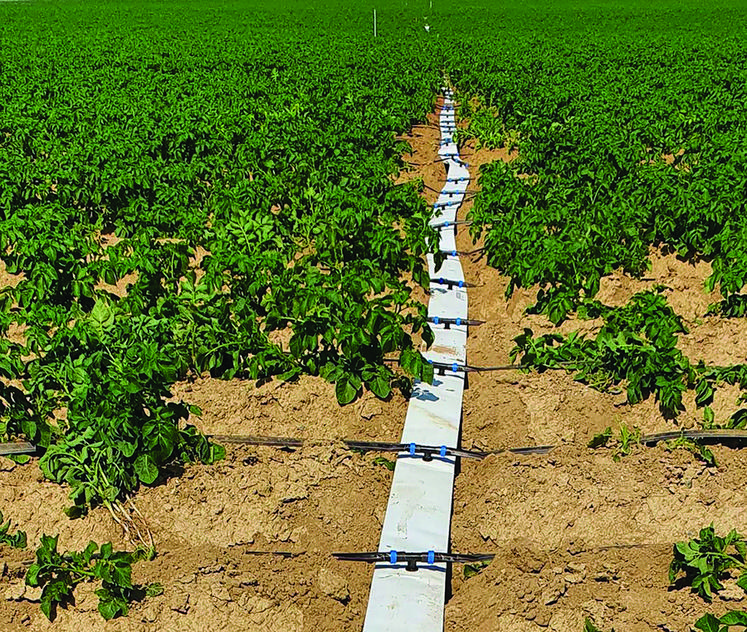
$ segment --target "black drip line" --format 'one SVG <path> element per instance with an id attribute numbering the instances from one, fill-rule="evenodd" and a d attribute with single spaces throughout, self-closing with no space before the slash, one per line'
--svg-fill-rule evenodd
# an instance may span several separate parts
<path id="1" fill-rule="evenodd" d="M 431 459 L 445 451 L 447 456 L 480 459 L 493 455 L 508 453 L 523 455 L 550 453 L 556 446 L 549 445 L 541 446 L 532 446 L 487 450 L 467 450 L 445 446 L 348 440 L 341 442 L 347 449 L 363 451 L 408 453 L 412 456 L 430 454 Z M 699 440 L 705 443 L 727 443 L 731 441 L 747 441 L 747 430 L 729 429 L 711 429 L 709 430 L 685 430 L 651 434 L 642 436 L 638 441 L 642 444 L 651 446 L 664 441 L 676 440 L 681 438 Z M 224 443 L 274 447 L 289 449 L 299 448 L 305 445 L 328 445 L 336 441 L 308 441 L 300 438 L 230 435 L 217 435 L 205 435 L 211 440 Z M 24 442 L 0 443 L 0 454 L 32 454 L 38 451 L 37 446 Z"/>
<path id="2" fill-rule="evenodd" d="M 441 155 L 436 159 L 432 161 L 428 164 L 436 164 L 442 162 L 446 160 L 451 160 L 454 162 L 463 166 L 468 166 L 468 163 L 460 159 L 460 154 L 456 153 L 452 154 L 449 154 L 445 154 Z M 471 153 L 466 155 L 472 155 Z"/>
<path id="3" fill-rule="evenodd" d="M 453 289 L 454 287 L 461 288 L 478 287 L 473 284 L 468 283 L 462 280 L 452 280 L 441 277 L 439 278 L 431 278 L 430 281 L 431 284 L 440 285 L 446 285 L 449 290 Z M 458 251 L 448 251 L 447 254 L 453 255 L 453 253 L 458 253 Z"/>
<path id="4" fill-rule="evenodd" d="M 358 562 L 389 565 L 395 567 L 404 562 L 406 571 L 416 571 L 420 568 L 432 567 L 437 564 L 471 564 L 488 563 L 494 559 L 499 553 L 451 553 L 432 550 L 422 552 L 389 550 L 391 551 L 335 552 L 327 553 L 330 557 L 343 562 Z M 671 547 L 670 543 L 665 544 L 652 542 L 653 543 L 620 543 L 593 547 L 573 551 L 572 555 L 602 551 L 662 547 Z M 300 558 L 314 552 L 305 550 L 299 551 L 274 551 L 245 549 L 242 554 L 257 556 L 275 556 L 287 559 Z M 240 549 L 246 546 L 246 542 L 229 545 L 229 549 Z M 31 565 L 31 561 L 21 563 L 21 565 Z M 556 554 L 557 548 L 547 552 Z"/>
<path id="5" fill-rule="evenodd" d="M 462 256 L 468 256 L 481 253 L 485 248 L 479 248 L 470 251 L 448 250 L 441 250 L 440 252 L 449 256 L 455 257 Z M 467 283 L 462 283 L 461 287 L 470 287 Z"/>
<path id="6" fill-rule="evenodd" d="M 440 209 L 445 209 L 448 207 L 457 207 L 457 209 L 461 206 L 461 202 L 453 200 L 446 202 L 440 203 L 438 202 L 434 203 L 433 208 L 434 211 L 438 211 Z"/>
<path id="7" fill-rule="evenodd" d="M 451 325 L 462 326 L 479 326 L 487 322 L 473 319 L 451 318 L 445 318 L 437 316 L 432 317 L 428 317 L 428 322 L 438 325 L 444 325 L 445 329 L 450 329 Z"/>
<path id="8" fill-rule="evenodd" d="M 425 445 L 413 443 L 400 443 L 348 440 L 342 440 L 342 444 L 348 449 L 366 452 L 390 452 L 413 456 L 430 457 L 423 460 L 431 460 L 435 457 L 445 458 L 449 456 L 481 460 L 489 456 L 508 453 L 520 455 L 546 455 L 559 446 L 549 445 L 516 447 L 500 449 L 470 450 L 446 446 Z M 705 443 L 727 443 L 731 441 L 747 441 L 747 430 L 727 429 L 713 429 L 709 430 L 684 430 L 644 435 L 638 440 L 641 444 L 651 446 L 666 441 L 676 440 L 681 438 L 699 440 Z M 274 447 L 290 449 L 300 448 L 304 445 L 328 445 L 338 441 L 308 441 L 297 438 L 230 435 L 206 435 L 212 440 L 224 443 Z"/>
<path id="9" fill-rule="evenodd" d="M 341 442 L 347 449 L 365 452 L 381 452 L 396 453 L 411 457 L 421 457 L 423 461 L 429 462 L 436 458 L 444 459 L 450 457 L 467 458 L 481 460 L 492 454 L 501 454 L 508 452 L 519 454 L 547 454 L 553 446 L 531 446 L 488 451 L 468 450 L 454 447 L 418 444 L 413 442 L 409 443 L 376 442 L 372 441 L 342 440 Z M 296 449 L 306 445 L 328 445 L 335 442 L 308 441 L 296 438 L 229 435 L 207 435 L 212 440 L 223 443 L 272 447 L 287 449 Z"/>
<path id="10" fill-rule="evenodd" d="M 458 195 L 473 196 L 479 192 L 473 189 L 465 189 L 465 191 L 456 191 L 452 190 L 448 191 L 444 189 L 440 190 L 425 184 L 424 183 L 424 188 L 436 193 L 443 195 Z M 453 181 L 448 181 L 447 179 L 447 183 L 456 183 Z"/>
<path id="11" fill-rule="evenodd" d="M 424 552 L 408 552 L 392 550 L 387 552 L 334 553 L 330 555 L 341 561 L 355 561 L 369 563 L 382 563 L 394 566 L 405 562 L 407 571 L 414 572 L 418 570 L 418 562 L 430 566 L 440 563 L 455 563 L 468 564 L 493 560 L 496 554 L 459 554 L 439 552 L 432 550 Z"/>
<path id="12" fill-rule="evenodd" d="M 451 228 L 462 225 L 465 226 L 472 225 L 473 222 L 470 220 L 456 220 L 452 221 L 446 221 L 441 223 L 435 224 L 430 224 L 431 227 L 439 230 L 442 229 Z"/>

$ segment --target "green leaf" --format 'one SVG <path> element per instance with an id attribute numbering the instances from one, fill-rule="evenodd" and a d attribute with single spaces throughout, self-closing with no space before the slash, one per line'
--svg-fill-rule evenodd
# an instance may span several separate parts
<path id="1" fill-rule="evenodd" d="M 133 465 L 135 472 L 142 483 L 147 484 L 152 484 L 157 479 L 159 471 L 157 465 L 149 454 L 141 454 L 136 459 Z"/>
<path id="2" fill-rule="evenodd" d="M 481 561 L 470 564 L 465 564 L 463 568 L 463 575 L 465 580 L 470 578 L 478 574 L 487 567 L 491 563 L 486 560 L 485 561 Z"/>
<path id="3" fill-rule="evenodd" d="M 25 582 L 27 586 L 34 587 L 39 587 L 39 575 L 41 568 L 39 564 L 35 563 L 30 566 L 25 576 Z"/>
<path id="4" fill-rule="evenodd" d="M 592 437 L 592 439 L 588 442 L 587 447 L 594 449 L 601 447 L 606 446 L 610 439 L 612 435 L 612 431 L 611 427 L 607 427 L 602 433 L 597 434 Z"/>
<path id="5" fill-rule="evenodd" d="M 353 401 L 356 397 L 359 389 L 354 385 L 353 376 L 346 374 L 339 378 L 335 386 L 335 391 L 338 402 L 341 405 L 346 405 Z"/>
<path id="6" fill-rule="evenodd" d="M 427 348 L 430 348 L 435 340 L 435 334 L 432 329 L 428 324 L 425 324 L 421 336 L 423 341 L 426 345 Z"/>
<path id="7" fill-rule="evenodd" d="M 586 617 L 584 623 L 584 632 L 601 632 L 601 630 L 594 624 L 590 618 Z"/>
<path id="8" fill-rule="evenodd" d="M 113 619 L 120 611 L 119 605 L 114 601 L 110 599 L 104 599 L 101 594 L 104 590 L 97 590 L 96 593 L 99 597 L 98 610 L 102 617 L 107 621 Z"/>
<path id="9" fill-rule="evenodd" d="M 226 455 L 226 450 L 224 446 L 218 444 L 210 443 L 210 455 L 208 459 L 206 459 L 206 464 L 211 464 L 221 460 L 225 459 Z"/>
<path id="10" fill-rule="evenodd" d="M 50 622 L 53 621 L 53 615 L 52 611 L 53 605 L 53 600 L 49 593 L 45 590 L 42 595 L 40 603 L 40 609 Z"/>
<path id="11" fill-rule="evenodd" d="M 389 379 L 379 374 L 377 374 L 374 378 L 366 382 L 366 386 L 378 397 L 385 400 L 391 393 L 391 387 Z"/>
<path id="12" fill-rule="evenodd" d="M 16 531 L 16 533 L 10 533 L 11 521 L 9 520 L 4 525 L 2 524 L 3 518 L 2 512 L 0 512 L 0 544 L 5 544 L 15 548 L 21 549 L 26 548 L 27 542 L 27 536 L 25 532 L 21 531 Z"/>
<path id="13" fill-rule="evenodd" d="M 375 465 L 381 465 L 385 467 L 390 471 L 394 471 L 396 462 L 388 459 L 382 456 L 380 456 L 373 459 L 372 463 Z"/>
<path id="14" fill-rule="evenodd" d="M 131 458 L 135 453 L 138 447 L 137 442 L 117 441 L 115 444 L 125 458 Z"/>
<path id="15" fill-rule="evenodd" d="M 188 407 L 190 414 L 200 417 L 203 415 L 202 409 L 195 405 L 190 405 L 188 405 Z"/>
<path id="16" fill-rule="evenodd" d="M 424 382 L 428 384 L 433 384 L 435 374 L 434 367 L 431 363 L 424 362 L 422 365 L 421 377 L 420 379 Z"/>
<path id="17" fill-rule="evenodd" d="M 100 552 L 100 558 L 103 560 L 108 560 L 112 556 L 113 552 L 113 546 L 111 542 L 108 542 L 101 545 Z M 97 545 L 94 542 L 90 542 L 87 549 L 88 550 Z"/>
<path id="18" fill-rule="evenodd" d="M 740 538 L 733 543 L 739 555 L 743 562 L 747 562 L 747 543 Z"/>
<path id="19" fill-rule="evenodd" d="M 82 557 L 84 561 L 88 564 L 91 560 L 98 549 L 98 545 L 93 541 L 89 541 L 89 543 L 86 547 L 82 553 Z M 102 554 L 103 552 L 103 546 L 102 548 Z"/>
<path id="20" fill-rule="evenodd" d="M 77 505 L 73 505 L 75 506 L 68 507 L 63 510 L 68 517 L 72 519 L 77 519 L 81 517 L 85 514 L 85 507 Z"/>
<path id="21" fill-rule="evenodd" d="M 738 625 L 747 627 L 747 612 L 741 611 L 729 611 L 723 615 L 720 619 L 720 623 L 724 625 L 731 626 Z"/>
<path id="22" fill-rule="evenodd" d="M 96 594 L 99 598 L 98 609 L 100 613 L 105 620 L 110 620 L 119 616 L 123 616 L 127 614 L 129 610 L 128 602 L 124 594 L 121 590 L 105 581 L 103 587 L 95 591 Z"/>
<path id="23" fill-rule="evenodd" d="M 25 549 L 27 546 L 27 534 L 22 531 L 18 531 L 13 537 L 14 539 L 11 545 L 14 548 L 21 549 Z"/>
<path id="24" fill-rule="evenodd" d="M 114 313 L 107 301 L 103 299 L 99 299 L 95 304 L 89 316 L 89 318 L 92 328 L 100 335 L 111 328 L 115 321 Z"/>
<path id="25" fill-rule="evenodd" d="M 41 607 L 42 611 L 51 622 L 54 618 L 54 608 L 57 604 L 68 600 L 72 593 L 73 586 L 68 576 L 63 576 L 52 581 L 45 585 L 42 592 L 41 603 Z"/>
<path id="26" fill-rule="evenodd" d="M 715 419 L 715 415 L 713 409 L 709 406 L 705 406 L 703 412 L 703 417 L 704 423 L 706 427 L 711 427 Z"/>
<path id="27" fill-rule="evenodd" d="M 712 614 L 711 613 L 707 613 L 697 620 L 695 627 L 703 632 L 719 632 L 720 630 L 719 619 Z"/>

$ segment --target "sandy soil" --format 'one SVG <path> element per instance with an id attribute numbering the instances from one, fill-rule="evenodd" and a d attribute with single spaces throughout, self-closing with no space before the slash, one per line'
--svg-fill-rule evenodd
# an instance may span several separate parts
<path id="1" fill-rule="evenodd" d="M 599 626 L 621 630 L 687 629 L 706 609 L 706 604 L 686 589 L 669 591 L 667 573 L 673 542 L 696 536 L 701 528 L 712 522 L 723 533 L 736 526 L 742 530 L 747 502 L 744 490 L 747 476 L 739 451 L 716 448 L 719 470 L 708 469 L 683 450 L 668 452 L 663 448 L 642 449 L 616 463 L 608 452 L 597 453 L 575 444 L 553 451 L 550 457 L 498 455 L 477 463 L 464 464 L 455 492 L 452 547 L 456 550 L 500 550 L 500 556 L 478 577 L 453 583 L 454 595 L 447 608 L 447 630 L 494 629 L 532 630 L 549 625 L 551 630 L 581 630 L 584 616 L 592 616 Z M 743 603 L 744 592 L 731 584 L 724 598 Z M 721 611 L 741 604 L 718 599 L 711 610 Z"/>
<path id="2" fill-rule="evenodd" d="M 747 502 L 744 483 L 747 473 L 739 450 L 715 448 L 719 469 L 706 468 L 685 451 L 643 448 L 620 462 L 613 461 L 611 450 L 594 451 L 584 447 L 591 436 L 609 426 L 639 426 L 645 433 L 676 429 L 675 423 L 662 417 L 652 398 L 634 406 L 627 405 L 625 394 L 603 394 L 577 382 L 562 372 L 540 374 L 499 373 L 471 374 L 464 401 L 463 446 L 494 447 L 549 444 L 564 445 L 549 457 L 499 455 L 480 462 L 464 462 L 456 481 L 452 534 L 453 551 L 500 551 L 498 556 L 484 572 L 465 581 L 456 570 L 446 616 L 446 630 L 581 630 L 587 615 L 605 630 L 687 630 L 706 611 L 718 612 L 745 607 L 745 593 L 732 582 L 711 608 L 687 589 L 670 590 L 667 574 L 673 542 L 694 536 L 712 521 L 721 533 L 736 528 L 744 533 Z M 603 280 L 598 298 L 608 305 L 624 305 L 634 293 L 662 284 L 669 303 L 684 319 L 690 333 L 680 337 L 680 347 L 691 360 L 715 364 L 741 363 L 747 354 L 745 321 L 703 316 L 709 304 L 719 299 L 716 293 L 706 295 L 702 284 L 711 271 L 707 262 L 685 263 L 673 255 L 651 250 L 651 271 L 640 281 L 618 272 Z M 487 322 L 471 330 L 468 345 L 469 364 L 486 366 L 505 364 L 515 336 L 528 326 L 537 334 L 580 329 L 593 334 L 599 322 L 570 320 L 557 329 L 541 316 L 525 316 L 524 309 L 532 303 L 538 288 L 518 291 L 507 302 L 503 296 L 509 280 L 477 257 L 463 258 L 466 280 L 478 286 L 469 290 L 470 316 Z M 738 409 L 738 390 L 724 387 L 717 395 L 714 408 L 718 422 Z M 474 178 L 480 165 L 491 160 L 511 160 L 514 156 L 482 149 L 467 158 Z M 678 425 L 693 427 L 698 417 L 691 393 Z M 476 248 L 467 230 L 462 230 L 456 243 L 463 252 Z M 459 213 L 464 217 L 472 204 L 468 201 Z"/>
<path id="3" fill-rule="evenodd" d="M 370 542 L 378 542 L 392 473 L 383 466 L 372 464 L 373 455 L 359 455 L 332 444 L 306 447 L 292 452 L 266 448 L 230 447 L 226 461 L 207 467 L 196 466 L 173 472 L 173 477 L 139 493 L 136 503 L 150 525 L 160 555 L 152 562 L 141 562 L 134 567 L 133 579 L 137 584 L 162 583 L 164 594 L 134 605 L 128 617 L 105 623 L 96 612 L 97 599 L 90 586 L 77 589 L 75 607 L 60 611 L 54 624 L 47 623 L 38 606 L 38 593 L 22 586 L 23 561 L 31 560 L 30 554 L 3 549 L 0 619 L 3 630 L 205 630 L 272 630 L 283 631 L 356 629 L 364 616 L 371 574 L 370 567 L 336 561 L 328 555 L 332 550 L 368 550 Z M 120 531 L 104 510 L 96 510 L 83 520 L 69 521 L 61 511 L 66 505 L 66 490 L 44 481 L 34 463 L 12 467 L 5 459 L 0 474 L 0 504 L 11 518 L 27 530 L 31 543 L 42 533 L 60 533 L 60 549 L 82 549 L 89 540 L 114 542 L 119 548 L 127 548 Z M 257 551 L 300 552 L 295 558 L 252 553 Z"/>
<path id="4" fill-rule="evenodd" d="M 465 581 L 461 567 L 455 567 L 446 612 L 446 631 L 580 631 L 587 615 L 604 629 L 686 631 L 703 612 L 745 607 L 744 594 L 731 584 L 710 607 L 687 589 L 670 589 L 666 578 L 672 544 L 714 521 L 718 530 L 747 530 L 747 470 L 737 450 L 714 448 L 720 467 L 707 469 L 688 452 L 643 447 L 616 463 L 610 450 L 591 451 L 584 446 L 592 434 L 624 422 L 650 433 L 674 428 L 651 400 L 630 407 L 622 394 L 602 394 L 557 371 L 536 375 L 507 372 L 471 376 L 464 403 L 463 446 L 493 448 L 546 444 L 561 446 L 548 456 L 495 455 L 480 462 L 464 462 L 456 479 L 451 549 L 458 552 L 495 552 L 497 558 L 479 574 Z M 137 504 L 156 538 L 158 558 L 135 565 L 136 583 L 161 582 L 165 593 L 134 605 L 128 617 L 105 624 L 98 616 L 93 587 L 80 587 L 75 604 L 49 625 L 39 610 L 36 593 L 24 589 L 20 578 L 31 555 L 0 546 L 0 630 L 205 630 L 350 631 L 362 629 L 372 570 L 369 566 L 334 561 L 327 553 L 377 548 L 392 472 L 373 462 L 376 455 L 350 453 L 334 442 L 342 438 L 398 441 L 408 404 L 399 394 L 384 403 L 369 394 L 344 409 L 337 406 L 332 385 L 307 376 L 292 384 L 269 383 L 257 389 L 252 382 L 199 379 L 175 385 L 174 395 L 204 409 L 198 424 L 206 433 L 303 437 L 310 444 L 296 451 L 228 445 L 228 459 L 214 466 L 190 466 L 138 493 Z M 679 343 L 690 358 L 721 364 L 742 361 L 747 353 L 747 323 L 703 316 L 713 297 L 702 292 L 709 264 L 690 265 L 662 252 L 652 252 L 652 270 L 644 281 L 616 274 L 602 281 L 600 300 L 621 305 L 634 293 L 658 283 L 666 285 L 669 302 L 685 319 L 691 331 Z M 67 490 L 43 480 L 35 462 L 19 467 L 0 457 L 0 509 L 36 541 L 41 533 L 60 533 L 60 548 L 82 548 L 91 539 L 128 546 L 105 510 L 96 510 L 83 520 L 70 521 L 63 515 Z M 537 334 L 555 329 L 543 318 L 522 313 L 533 299 L 533 289 L 517 292 L 508 302 L 503 299 L 507 279 L 475 256 L 462 258 L 467 280 L 477 286 L 469 290 L 470 316 L 487 322 L 470 331 L 468 358 L 473 365 L 505 364 L 515 336 L 529 325 Z M 428 201 L 433 203 L 446 175 L 437 157 L 437 115 L 406 138 L 413 145 L 412 168 L 400 178 L 423 177 Z M 504 151 L 476 150 L 471 143 L 462 151 L 474 176 L 469 190 L 476 190 L 479 165 L 515 157 Z M 717 421 L 737 409 L 735 390 L 720 392 L 715 405 Z M 559 331 L 594 330 L 598 323 L 569 321 Z M 475 249 L 466 229 L 457 236 L 460 250 Z M 695 425 L 695 412 L 691 402 L 679 424 Z M 255 554 L 264 551 L 289 551 L 294 557 Z M 0 266 L 0 284 L 12 281 Z"/>

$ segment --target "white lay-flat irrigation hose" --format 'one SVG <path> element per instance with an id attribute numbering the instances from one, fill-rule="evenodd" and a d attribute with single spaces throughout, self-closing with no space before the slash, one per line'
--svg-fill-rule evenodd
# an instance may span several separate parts
<path id="1" fill-rule="evenodd" d="M 447 563 L 427 554 L 425 564 L 409 565 L 391 552 L 448 552 L 456 456 L 423 460 L 422 455 L 399 452 L 378 551 L 386 554 L 375 566 L 363 632 L 437 632 L 442 630 L 447 583 Z M 415 385 L 408 408 L 401 443 L 458 446 L 466 372 L 450 371 L 436 376 L 432 385 L 421 383 Z M 448 319 L 451 326 L 434 328 L 435 341 L 426 357 L 433 362 L 462 366 L 466 364 L 467 319 L 468 313 L 466 286 L 458 255 L 451 254 L 437 271 L 432 256 L 427 256 L 431 279 L 428 312 L 430 319 Z M 467 166 L 461 161 L 453 136 L 455 125 L 452 95 L 447 89 L 444 106 L 440 114 L 441 142 L 438 155 L 447 165 L 447 181 L 435 204 L 431 225 L 439 226 L 441 250 L 457 254 L 455 227 L 459 205 L 464 201 L 469 181 Z M 449 284 L 441 284 L 441 279 L 449 279 Z"/>

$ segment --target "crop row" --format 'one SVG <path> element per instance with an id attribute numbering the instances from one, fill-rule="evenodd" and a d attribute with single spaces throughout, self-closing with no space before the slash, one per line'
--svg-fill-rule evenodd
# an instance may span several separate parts
<path id="1" fill-rule="evenodd" d="M 180 3 L 173 13 L 154 15 L 148 3 L 136 4 L 128 14 L 84 2 L 53 9 L 37 6 L 2 8 L 0 116 L 0 258 L 15 282 L 0 290 L 0 436 L 22 436 L 46 449 L 40 464 L 47 478 L 71 485 L 74 515 L 94 503 L 114 504 L 142 483 L 154 483 L 163 464 L 175 459 L 211 462 L 224 454 L 186 423 L 196 408 L 171 400 L 171 384 L 195 375 L 260 380 L 318 374 L 335 384 L 339 402 L 350 403 L 365 387 L 384 399 L 394 387 L 409 391 L 412 377 L 428 377 L 430 370 L 417 349 L 418 339 L 431 340 L 424 307 L 410 297 L 413 285 L 427 283 L 424 254 L 438 245 L 416 185 L 394 185 L 405 145 L 395 138 L 430 111 L 442 76 L 425 55 L 418 39 L 361 46 L 363 34 L 353 31 L 315 40 L 305 31 L 284 39 L 262 25 L 274 10 L 241 13 L 243 28 L 235 29 L 236 8 L 207 16 L 203 5 Z M 324 30 L 331 15 L 323 12 L 310 23 Z M 59 32 L 56 11 L 73 27 Z"/>
<path id="2" fill-rule="evenodd" d="M 463 115 L 471 118 L 471 126 L 460 135 L 493 147 L 504 146 L 518 150 L 518 158 L 510 162 L 497 161 L 483 167 L 471 220 L 473 236 L 483 238 L 487 262 L 509 276 L 507 296 L 519 288 L 537 288 L 536 303 L 527 311 L 544 315 L 556 325 L 573 316 L 605 320 L 594 339 L 583 334 L 534 336 L 530 330 L 518 338 L 514 355 L 539 368 L 565 363 L 583 381 L 601 387 L 626 385 L 630 404 L 655 395 L 665 416 L 675 417 L 683 411 L 682 394 L 693 389 L 707 425 L 715 422 L 710 405 L 716 385 L 726 383 L 747 387 L 746 365 L 714 367 L 683 357 L 676 339 L 688 328 L 667 304 L 660 287 L 633 297 L 626 306 L 614 309 L 595 300 L 602 278 L 617 270 L 639 278 L 649 270 L 652 247 L 675 254 L 686 261 L 708 260 L 712 270 L 704 285 L 707 291 L 719 290 L 722 298 L 709 312 L 726 317 L 742 317 L 747 311 L 747 147 L 745 101 L 747 47 L 736 18 L 744 11 L 731 2 L 711 7 L 685 2 L 672 13 L 662 7 L 644 13 L 632 4 L 571 10 L 561 2 L 550 2 L 541 16 L 535 8 L 494 8 L 498 32 L 488 36 L 487 21 L 471 20 L 467 12 L 459 32 L 471 31 L 473 37 L 455 52 L 447 66 L 462 95 Z M 740 409 L 731 419 L 718 421 L 740 428 L 746 411 Z M 513 45 L 496 48 L 491 42 L 509 32 Z"/>

